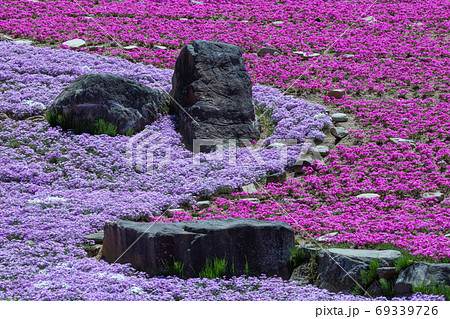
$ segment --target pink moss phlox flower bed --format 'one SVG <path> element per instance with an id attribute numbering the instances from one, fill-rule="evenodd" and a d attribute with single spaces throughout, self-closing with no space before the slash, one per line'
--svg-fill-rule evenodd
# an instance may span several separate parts
<path id="1" fill-rule="evenodd" d="M 11 0 L 3 0 L 0 12 L 0 28 L 16 37 L 23 37 L 57 45 L 74 38 L 84 39 L 91 46 L 106 45 L 98 50 L 103 53 L 122 56 L 164 67 L 173 67 L 180 48 L 191 41 L 200 39 L 232 43 L 244 48 L 247 64 L 255 82 L 274 84 L 283 87 L 289 87 L 295 78 L 295 88 L 313 92 L 339 88 L 358 93 L 377 93 L 396 92 L 422 96 L 436 90 L 449 93 L 448 75 L 450 71 L 448 40 L 444 35 L 448 33 L 449 3 L 437 0 L 393 2 L 389 0 L 373 1 L 302 1 L 290 0 L 281 2 L 272 0 L 231 2 L 224 0 L 206 1 L 202 4 L 192 3 L 188 0 L 146 1 L 129 0 L 119 1 L 66 1 L 18 2 Z M 276 57 L 268 56 L 261 58 L 256 54 L 259 49 L 266 46 L 277 48 L 282 54 Z M 305 59 L 298 51 L 308 54 L 317 53 L 321 55 L 312 59 Z M 135 45 L 139 47 L 130 51 L 122 49 L 128 45 Z M 363 19 L 372 16 L 376 21 L 370 22 Z M 155 46 L 167 47 L 162 49 Z"/>

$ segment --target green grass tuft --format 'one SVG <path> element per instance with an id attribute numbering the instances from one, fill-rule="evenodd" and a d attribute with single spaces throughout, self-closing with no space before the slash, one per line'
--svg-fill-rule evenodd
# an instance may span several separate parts
<path id="1" fill-rule="evenodd" d="M 305 250 L 298 249 L 295 247 L 294 247 L 290 249 L 291 258 L 290 256 L 290 258 L 287 266 L 290 273 L 301 264 L 307 261 L 307 257 L 305 252 L 303 251 Z"/>
<path id="2" fill-rule="evenodd" d="M 64 130 L 73 130 L 77 134 L 83 133 L 98 134 L 105 134 L 113 137 L 117 135 L 117 127 L 110 123 L 106 123 L 103 119 L 101 119 L 93 123 L 83 122 L 74 121 L 72 116 L 70 113 L 65 116 L 58 114 L 54 112 L 47 112 L 46 117 L 48 122 L 52 127 L 59 126 Z M 133 129 L 129 129 L 124 135 L 130 136 L 134 133 Z"/>
<path id="3" fill-rule="evenodd" d="M 383 292 L 383 295 L 389 299 L 394 297 L 394 282 L 386 280 L 385 278 L 381 278 L 379 281 L 379 283 Z"/>
<path id="4" fill-rule="evenodd" d="M 214 258 L 214 260 L 207 259 L 206 262 L 205 268 L 200 271 L 199 273 L 199 277 L 202 278 L 206 278 L 210 279 L 215 278 L 221 278 L 227 275 L 227 261 L 224 259 Z"/>

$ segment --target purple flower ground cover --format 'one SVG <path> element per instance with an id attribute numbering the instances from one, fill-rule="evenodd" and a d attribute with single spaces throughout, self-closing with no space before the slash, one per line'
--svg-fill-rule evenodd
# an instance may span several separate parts
<path id="1" fill-rule="evenodd" d="M 286 88 L 290 91 L 322 94 L 333 88 L 346 89 L 343 100 L 323 99 L 356 116 L 365 129 L 351 133 L 361 143 L 350 146 L 339 146 L 331 152 L 327 166 L 310 168 L 302 179 L 283 185 L 270 185 L 260 196 L 264 203 L 231 202 L 219 198 L 213 209 L 197 213 L 204 218 L 244 217 L 287 221 L 308 239 L 335 231 L 340 233 L 330 241 L 361 247 L 384 243 L 392 243 L 413 253 L 437 259 L 449 258 L 449 209 L 450 120 L 448 16 L 448 3 L 440 1 L 378 1 L 367 14 L 375 21 L 364 21 L 361 16 L 371 4 L 367 1 L 238 1 L 207 1 L 202 6 L 184 0 L 162 1 L 84 1 L 84 9 L 69 1 L 23 2 L 4 0 L 0 13 L 0 29 L 14 37 L 29 38 L 44 44 L 56 44 L 77 37 L 87 40 L 89 45 L 107 44 L 99 53 L 126 57 L 171 68 L 180 48 L 193 39 L 217 40 L 237 44 L 245 50 L 244 57 L 253 81 Z M 129 138 L 67 134 L 41 123 L 8 120 L 0 122 L 0 299 L 68 300 L 73 299 L 102 300 L 195 299 L 199 300 L 228 299 L 364 300 L 360 297 L 336 295 L 310 287 L 303 287 L 277 279 L 243 278 L 228 280 L 191 280 L 148 278 L 123 265 L 111 265 L 84 258 L 82 236 L 102 228 L 105 221 L 121 218 L 156 218 L 166 208 L 227 187 L 234 188 L 281 168 L 274 150 L 253 150 L 269 161 L 255 161 L 245 149 L 237 157 L 238 165 L 230 166 L 225 159 L 212 162 L 200 158 L 201 166 L 192 165 L 192 154 L 184 151 L 170 118 L 164 118 L 148 128 L 150 136 L 164 136 L 164 142 L 157 145 L 154 169 L 151 176 L 131 170 L 125 159 Z M 0 111 L 17 120 L 41 113 L 64 87 L 78 75 L 93 72 L 106 72 L 125 76 L 154 87 L 170 88 L 171 70 L 162 70 L 113 58 L 0 43 Z M 323 107 L 282 96 L 278 90 L 255 85 L 253 93 L 258 106 L 266 104 L 273 108 L 272 119 L 279 124 L 271 138 L 322 138 L 321 128 L 330 122 L 327 117 L 314 120 L 313 114 L 323 113 Z M 276 47 L 281 55 L 260 57 L 255 53 L 263 46 Z M 140 48 L 129 51 L 112 47 L 111 35 L 123 46 L 133 44 Z M 391 137 L 412 139 L 415 145 L 391 143 Z M 378 199 L 360 199 L 355 196 L 367 192 L 380 194 Z M 442 192 L 442 198 L 422 198 L 425 192 Z M 288 164 L 299 151 L 298 146 L 289 148 Z M 441 297 L 414 295 L 412 300 L 435 300 Z M 180 214 L 166 221 L 191 219 L 192 215 Z M 311 60 L 297 51 L 321 54 Z M 169 147 L 174 150 L 169 157 L 163 152 Z M 177 165 L 167 165 L 168 158 Z"/>
<path id="2" fill-rule="evenodd" d="M 330 293 L 310 286 L 306 287 L 276 279 L 258 278 L 207 279 L 149 278 L 125 265 L 113 265 L 85 258 L 83 236 L 101 229 L 105 222 L 120 218 L 137 218 L 157 216 L 166 208 L 194 199 L 194 195 L 205 189 L 212 192 L 219 187 L 237 187 L 279 167 L 260 167 L 255 171 L 255 163 L 220 168 L 206 165 L 194 167 L 191 156 L 184 149 L 170 119 L 166 117 L 148 128 L 150 132 L 164 134 L 160 147 L 174 149 L 171 170 L 158 159 L 160 165 L 150 175 L 136 172 L 126 161 L 126 145 L 130 138 L 122 136 L 113 137 L 66 133 L 47 124 L 21 120 L 5 120 L 0 123 L 0 226 L 0 299 L 51 300 L 322 300 L 361 300 L 365 298 Z M 42 49 L 0 41 L 1 76 L 2 111 L 17 119 L 42 113 L 60 91 L 78 75 L 89 72 L 106 72 L 130 77 L 150 86 L 169 88 L 171 71 L 158 69 L 117 59 L 60 50 Z M 323 111 L 322 107 L 287 97 L 274 107 L 277 122 L 295 114 L 288 111 L 303 106 L 303 112 L 294 113 L 304 118 Z M 277 94 L 277 90 L 256 86 L 254 90 L 255 100 L 270 107 L 273 96 Z M 320 134 L 319 130 L 328 119 L 305 121 L 310 127 L 307 131 Z M 412 298 L 436 300 L 440 298 L 416 295 Z M 300 135 L 306 129 L 299 127 L 290 131 Z M 236 160 L 246 162 L 246 154 L 238 154 Z M 268 157 L 274 156 L 273 151 L 266 151 Z M 285 125 L 299 126 L 295 121 Z M 280 137 L 284 137 L 282 132 L 275 132 Z M 307 136 L 294 136 L 299 139 Z"/>

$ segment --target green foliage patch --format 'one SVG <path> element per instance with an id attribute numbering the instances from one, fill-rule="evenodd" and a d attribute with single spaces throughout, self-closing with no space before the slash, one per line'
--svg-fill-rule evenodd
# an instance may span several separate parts
<path id="1" fill-rule="evenodd" d="M 117 127 L 110 123 L 105 122 L 105 120 L 101 119 L 93 123 L 76 121 L 73 120 L 73 116 L 70 113 L 65 116 L 54 112 L 47 112 L 46 117 L 48 122 L 52 127 L 59 126 L 64 130 L 71 130 L 77 134 L 86 133 L 98 135 L 105 134 L 113 137 L 117 135 Z M 131 128 L 125 132 L 125 136 L 132 136 L 135 131 Z"/>

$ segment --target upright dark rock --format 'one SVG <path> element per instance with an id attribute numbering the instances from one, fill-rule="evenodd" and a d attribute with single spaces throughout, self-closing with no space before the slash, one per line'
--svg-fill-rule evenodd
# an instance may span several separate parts
<path id="1" fill-rule="evenodd" d="M 207 259 L 211 260 L 215 258 L 226 259 L 228 263 L 228 269 L 234 268 L 234 275 L 240 275 L 245 273 L 247 267 L 250 275 L 255 275 L 265 274 L 269 276 L 278 275 L 286 279 L 289 277 L 287 263 L 290 257 L 290 250 L 294 244 L 294 231 L 288 224 L 281 222 L 264 221 L 248 219 L 224 219 L 220 220 L 203 220 L 169 223 L 142 223 L 127 221 L 120 221 L 106 224 L 104 228 L 103 255 L 108 262 L 130 263 L 135 268 L 153 275 L 163 274 L 175 261 L 184 264 L 184 274 L 188 277 L 196 277 L 205 266 Z"/>
<path id="2" fill-rule="evenodd" d="M 165 93 L 146 86 L 136 81 L 119 76 L 108 74 L 104 74 L 92 73 L 83 75 L 74 80 L 56 99 L 49 109 L 49 113 L 62 115 L 66 118 L 65 122 L 68 128 L 72 128 L 84 126 L 86 128 L 97 121 L 102 120 L 117 127 L 117 133 L 124 134 L 131 129 L 136 133 L 144 129 L 145 125 L 150 124 L 157 119 L 159 113 L 168 113 L 170 102 L 170 97 Z"/>
<path id="3" fill-rule="evenodd" d="M 254 107 L 252 101 L 251 80 L 243 61 L 241 49 L 234 45 L 200 40 L 192 42 L 182 49 L 176 63 L 173 77 L 171 94 L 181 107 L 177 107 L 173 102 L 174 111 L 180 117 L 180 131 L 184 138 L 185 144 L 192 149 L 194 139 L 222 139 L 255 140 L 259 139 L 259 123 L 256 119 Z"/>

